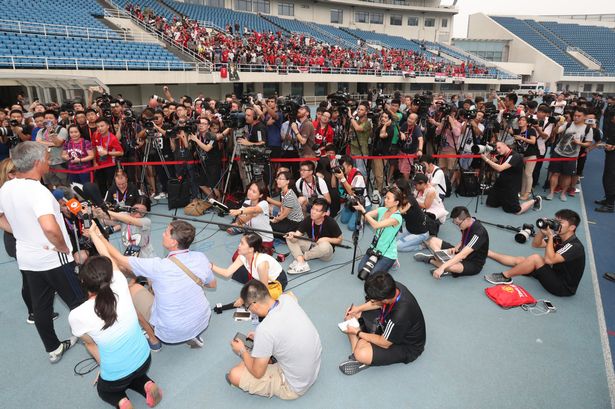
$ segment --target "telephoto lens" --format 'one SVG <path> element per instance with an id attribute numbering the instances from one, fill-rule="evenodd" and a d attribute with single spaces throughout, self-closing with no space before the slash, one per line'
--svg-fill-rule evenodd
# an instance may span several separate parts
<path id="1" fill-rule="evenodd" d="M 560 228 L 560 223 L 556 220 L 554 219 L 542 218 L 536 221 L 536 226 L 540 229 L 544 229 L 549 228 L 555 232 L 558 232 Z"/>
<path id="2" fill-rule="evenodd" d="M 533 225 L 529 224 L 524 224 L 518 231 L 515 235 L 515 241 L 518 243 L 522 244 L 526 243 L 529 238 L 533 236 L 535 232 L 534 227 Z"/>

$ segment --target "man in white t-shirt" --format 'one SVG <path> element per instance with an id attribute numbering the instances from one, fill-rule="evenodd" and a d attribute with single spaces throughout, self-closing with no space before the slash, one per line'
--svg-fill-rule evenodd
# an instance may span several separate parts
<path id="1" fill-rule="evenodd" d="M 37 330 L 52 363 L 58 362 L 66 351 L 74 345 L 77 339 L 73 337 L 68 340 L 60 341 L 55 332 L 52 318 L 54 297 L 56 291 L 71 310 L 83 302 L 84 296 L 76 275 L 71 243 L 64 223 L 59 204 L 50 191 L 39 182 L 49 170 L 49 154 L 45 145 L 28 141 L 19 144 L 12 150 L 12 159 L 16 169 L 16 178 L 5 183 L 0 190 L 0 228 L 13 234 L 16 240 L 16 256 L 18 265 L 28 284 L 33 304 L 34 319 Z"/>
<path id="2" fill-rule="evenodd" d="M 227 375 L 227 382 L 249 393 L 267 397 L 276 396 L 285 400 L 294 400 L 306 393 L 316 380 L 320 369 L 322 348 L 319 335 L 314 325 L 292 295 L 284 294 L 276 301 L 272 299 L 266 286 L 258 280 L 252 280 L 242 287 L 240 296 L 244 301 L 246 309 L 264 319 L 257 327 L 255 332 L 247 335 L 255 342 L 250 352 L 243 341 L 236 338 L 231 341 L 231 348 L 242 360 Z M 277 363 L 271 363 L 273 357 Z"/>
<path id="3" fill-rule="evenodd" d="M 438 195 L 443 201 L 446 196 L 447 192 L 447 187 L 445 175 L 443 170 L 436 165 L 436 159 L 429 155 L 424 155 L 421 159 L 421 164 L 428 178 L 429 184 L 437 189 Z"/>
<path id="4" fill-rule="evenodd" d="M 331 205 L 331 196 L 325 181 L 321 178 L 315 175 L 315 164 L 311 161 L 303 161 L 300 165 L 300 177 L 296 183 L 296 187 L 299 194 L 299 202 L 304 210 L 304 213 L 309 210 L 309 203 L 316 198 L 324 198 Z"/>

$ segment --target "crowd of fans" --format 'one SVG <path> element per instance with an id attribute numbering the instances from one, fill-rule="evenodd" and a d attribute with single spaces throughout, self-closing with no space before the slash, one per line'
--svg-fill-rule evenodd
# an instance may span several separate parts
<path id="1" fill-rule="evenodd" d="M 7 110 L 1 110 L 0 221 L 9 253 L 16 256 L 22 274 L 24 301 L 52 362 L 57 362 L 77 339 L 59 340 L 53 328 L 53 296 L 55 290 L 73 310 L 68 318 L 74 335 L 81 338 L 90 352 L 101 363 L 100 398 L 123 409 L 131 407 L 124 389 L 138 390 L 152 407 L 163 397 L 159 387 L 146 375 L 150 365 L 149 351 L 159 351 L 164 343 L 186 343 L 195 349 L 203 346 L 201 335 L 209 325 L 210 305 L 201 288 L 217 286 L 214 273 L 244 284 L 239 297 L 223 309 L 242 306 L 262 322 L 246 339 L 234 338 L 231 349 L 242 359 L 227 375 L 227 382 L 251 393 L 294 400 L 306 392 L 318 376 L 322 349 L 317 329 L 291 295 L 283 294 L 290 275 L 305 274 L 316 260 L 331 261 L 343 240 L 343 228 L 355 232 L 362 224 L 374 229 L 374 239 L 358 264 L 357 275 L 365 281 L 365 304 L 350 306 L 345 315 L 352 355 L 338 367 L 349 376 L 372 366 L 414 362 L 425 348 L 425 321 L 413 294 L 388 273 L 397 266 L 400 252 L 415 252 L 414 260 L 430 264 L 433 278 L 479 275 L 488 256 L 511 269 L 484 276 L 492 284 L 512 283 L 514 277 L 531 274 L 552 295 L 574 296 L 585 268 L 584 246 L 575 235 L 581 217 L 573 210 L 561 209 L 538 230 L 531 244 L 546 251 L 523 259 L 492 251 L 487 230 L 464 206 L 448 207 L 450 193 L 478 196 L 482 186 L 489 186 L 486 204 L 514 214 L 541 210 L 543 197 L 538 194 L 541 174 L 535 158 L 557 158 L 549 164 L 545 200 L 572 198 L 587 153 L 598 148 L 605 149 L 604 199 L 596 200 L 598 212 L 615 212 L 615 98 L 596 95 L 590 100 L 565 94 L 542 96 L 541 101 L 512 94 L 481 97 L 436 94 L 384 95 L 374 92 L 364 101 L 353 101 L 348 94 L 334 94 L 315 109 L 286 98 L 227 95 L 221 102 L 205 96 L 174 98 L 168 87 L 162 88 L 164 97 L 153 96 L 141 113 L 133 112 L 130 101 L 92 89 L 86 101 L 71 101 L 62 105 L 29 101 L 21 95 Z M 147 216 L 154 200 L 164 200 L 176 179 L 188 185 L 190 199 L 214 198 L 226 203 L 234 220 L 226 234 L 244 234 L 227 268 L 210 263 L 204 254 L 189 250 L 196 233 L 192 224 L 176 219 L 166 227 L 161 240 L 170 257 L 157 258 L 151 242 L 151 219 Z M 87 228 L 83 214 L 75 219 L 69 205 L 75 194 L 69 182 L 86 186 L 92 175 L 110 207 L 98 203 L 92 213 L 96 221 Z M 441 226 L 449 218 L 459 230 L 461 240 L 452 244 L 437 237 Z M 80 265 L 79 278 L 91 300 L 77 290 L 66 271 L 73 271 L 75 263 Z M 275 255 L 286 245 L 292 262 L 285 267 Z M 110 244 L 107 237 L 117 231 L 121 236 L 121 251 Z M 52 215 L 55 225 L 44 217 L 25 223 L 25 214 Z M 163 164 L 128 166 L 134 161 L 155 161 Z M 48 246 L 27 246 L 33 239 Z M 110 287 L 119 299 L 108 297 Z M 296 159 L 270 162 L 269 158 Z M 363 316 L 364 325 L 352 324 Z M 459 154 L 478 155 L 458 159 Z"/>
<path id="2" fill-rule="evenodd" d="M 175 17 L 172 21 L 154 14 L 151 10 L 143 10 L 138 6 L 127 5 L 127 10 L 140 20 L 165 34 L 178 44 L 193 51 L 206 60 L 215 64 L 218 68 L 230 63 L 256 66 L 269 71 L 284 67 L 305 67 L 321 69 L 353 69 L 360 73 L 369 70 L 415 72 L 451 75 L 471 75 L 488 74 L 487 69 L 473 62 L 454 64 L 440 58 L 411 50 L 386 48 L 379 50 L 372 49 L 364 45 L 357 48 L 346 48 L 336 45 L 326 44 L 304 34 L 273 32 L 257 32 L 245 30 L 241 33 L 237 24 L 234 29 L 228 24 L 225 32 L 218 32 L 199 25 L 198 21 Z"/>

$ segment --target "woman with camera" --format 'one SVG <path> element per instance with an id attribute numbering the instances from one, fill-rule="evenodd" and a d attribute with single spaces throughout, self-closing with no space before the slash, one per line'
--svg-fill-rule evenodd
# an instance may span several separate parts
<path id="1" fill-rule="evenodd" d="M 95 256 L 88 259 L 79 271 L 79 278 L 88 295 L 88 300 L 70 312 L 69 321 L 72 333 L 83 341 L 87 350 L 101 366 L 96 389 L 101 399 L 117 408 L 128 409 L 133 407 L 125 391 L 131 389 L 144 396 L 149 407 L 155 407 L 162 398 L 162 392 L 156 383 L 147 376 L 151 361 L 150 349 L 147 341 L 141 330 L 126 279 L 108 257 Z M 101 234 L 94 224 L 90 231 L 95 245 Z M 97 245 L 102 254 L 107 253 L 104 245 Z"/>
<path id="2" fill-rule="evenodd" d="M 285 233 L 292 231 L 296 231 L 300 223 L 304 218 L 302 209 L 297 196 L 293 189 L 290 188 L 291 180 L 291 175 L 289 171 L 283 171 L 277 173 L 276 182 L 277 186 L 280 190 L 280 202 L 270 199 L 267 201 L 280 209 L 278 214 L 270 220 L 272 227 L 276 232 Z"/>
<path id="3" fill-rule="evenodd" d="M 91 143 L 83 138 L 77 124 L 73 124 L 68 127 L 69 140 L 64 143 L 62 155 L 62 159 L 66 161 L 68 166 L 68 170 L 75 171 L 82 170 L 91 167 L 95 155 Z M 82 184 L 90 181 L 90 173 L 83 173 L 69 174 L 69 181 L 72 183 L 78 183 Z"/>
<path id="4" fill-rule="evenodd" d="M 253 279 L 258 280 L 270 288 L 275 288 L 279 295 L 285 289 L 288 282 L 287 275 L 280 263 L 268 254 L 262 252 L 262 239 L 257 233 L 247 233 L 241 239 L 237 249 L 238 257 L 226 268 L 220 267 L 212 263 L 211 268 L 213 272 L 222 276 L 244 284 Z M 243 306 L 243 300 L 240 298 L 232 304 L 237 307 Z"/>
<path id="5" fill-rule="evenodd" d="M 273 233 L 269 218 L 269 205 L 267 201 L 269 191 L 262 181 L 253 181 L 248 187 L 246 194 L 246 199 L 241 209 L 232 209 L 229 213 L 237 219 L 234 223 L 239 228 L 230 228 L 226 230 L 230 234 L 236 234 L 240 231 L 239 227 L 244 226 L 255 229 L 263 241 L 262 245 L 264 252 L 271 255 L 273 252 Z M 233 261 L 237 256 L 237 251 L 233 256 Z"/>
<path id="6" fill-rule="evenodd" d="M 126 202 L 131 207 L 130 212 L 122 212 L 108 211 L 110 218 L 101 210 L 96 210 L 96 216 L 105 223 L 109 221 L 120 222 L 113 227 L 117 230 L 121 230 L 121 242 L 124 248 L 124 254 L 127 255 L 145 258 L 150 258 L 155 257 L 155 252 L 152 244 L 150 240 L 152 220 L 145 216 L 151 209 L 151 200 L 144 194 Z"/>
<path id="7" fill-rule="evenodd" d="M 402 223 L 402 218 L 399 209 L 405 206 L 406 200 L 401 190 L 398 187 L 394 186 L 387 189 L 384 199 L 384 206 L 370 211 L 366 212 L 364 206 L 359 203 L 354 207 L 364 218 L 376 232 L 370 247 L 362 259 L 358 266 L 359 278 L 364 279 L 373 272 L 386 272 L 393 266 L 397 259 L 397 250 L 396 237 Z M 370 270 L 363 273 L 362 271 L 370 258 L 376 258 L 377 261 Z"/>
<path id="8" fill-rule="evenodd" d="M 528 200 L 532 190 L 533 182 L 533 172 L 536 164 L 535 160 L 538 154 L 537 137 L 536 130 L 532 127 L 528 127 L 528 122 L 531 120 L 533 124 L 537 122 L 533 119 L 528 119 L 527 117 L 520 117 L 518 121 L 519 130 L 518 128 L 513 131 L 513 135 L 515 142 L 515 148 L 518 153 L 523 155 L 524 163 L 524 172 L 522 178 L 522 183 L 520 200 Z"/>

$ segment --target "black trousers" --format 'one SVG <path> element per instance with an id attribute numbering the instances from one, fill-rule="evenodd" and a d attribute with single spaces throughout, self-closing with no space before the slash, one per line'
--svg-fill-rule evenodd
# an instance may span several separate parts
<path id="1" fill-rule="evenodd" d="M 296 222 L 292 221 L 287 218 L 286 218 L 276 223 L 271 223 L 272 228 L 275 232 L 286 233 L 293 231 L 296 231 L 300 223 L 301 222 Z"/>
<path id="2" fill-rule="evenodd" d="M 75 262 L 70 262 L 59 267 L 45 271 L 31 271 L 23 270 L 22 272 L 30 289 L 30 293 L 36 328 L 47 352 L 55 351 L 60 345 L 60 341 L 57 336 L 55 331 L 52 317 L 53 309 L 54 296 L 56 292 L 71 310 L 77 307 L 85 300 L 84 295 L 75 272 Z"/>
<path id="3" fill-rule="evenodd" d="M 611 151 L 609 152 L 605 152 L 605 158 L 603 174 L 602 180 L 604 191 L 605 191 L 606 201 L 609 205 L 615 205 L 615 151 Z"/>
<path id="4" fill-rule="evenodd" d="M 145 384 L 152 380 L 146 375 L 151 365 L 151 354 L 141 367 L 140 367 L 131 374 L 118 380 L 112 381 L 107 381 L 100 377 L 97 384 L 97 388 L 98 394 L 102 400 L 116 407 L 119 407 L 119 402 L 124 398 L 126 398 L 126 390 L 131 389 L 146 397 Z"/>

